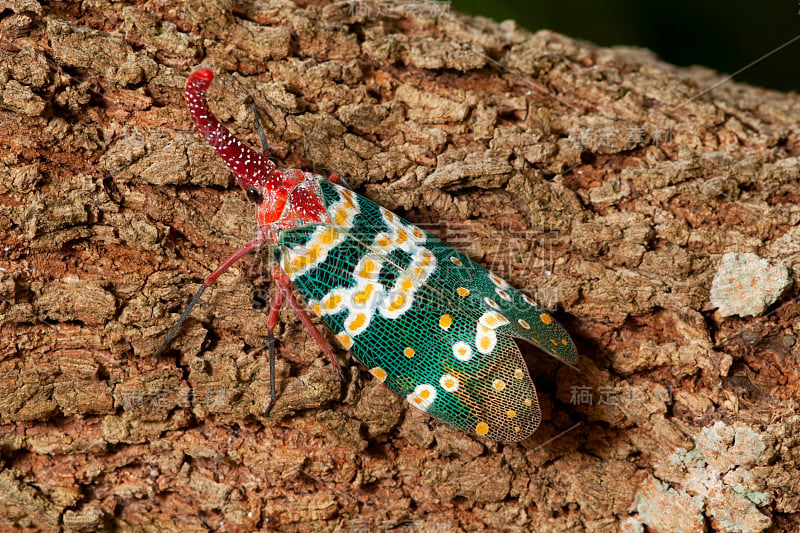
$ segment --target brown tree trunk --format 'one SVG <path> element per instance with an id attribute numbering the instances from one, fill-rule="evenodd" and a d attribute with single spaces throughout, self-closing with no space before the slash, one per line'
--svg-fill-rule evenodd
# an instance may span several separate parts
<path id="1" fill-rule="evenodd" d="M 506 23 L 460 16 L 432 3 L 189 0 L 170 2 L 54 2 L 0 1 L 0 465 L 0 528 L 174 530 L 389 531 L 643 531 L 782 531 L 798 528 L 798 397 L 797 289 L 785 290 L 800 259 L 799 98 L 727 82 L 714 72 L 665 65 L 646 50 L 600 48 L 545 31 L 532 34 Z M 354 189 L 432 231 L 542 301 L 573 333 L 583 357 L 576 372 L 528 349 L 545 416 L 535 436 L 517 445 L 497 445 L 433 423 L 376 382 L 343 351 L 337 353 L 350 378 L 341 388 L 317 347 L 290 312 L 282 311 L 277 378 L 281 393 L 271 417 L 262 417 L 269 389 L 264 310 L 254 309 L 253 292 L 269 289 L 267 254 L 247 257 L 207 292 L 169 351 L 159 359 L 150 357 L 203 277 L 256 232 L 251 206 L 214 153 L 194 131 L 181 94 L 187 75 L 200 63 L 218 74 L 209 94 L 210 105 L 238 136 L 258 146 L 248 99 L 259 107 L 273 156 L 286 166 L 344 174 Z M 719 294 L 711 301 L 712 280 L 729 252 L 752 254 L 718 277 Z M 727 316 L 726 309 L 743 299 L 756 299 L 754 317 Z M 764 303 L 764 264 L 775 271 L 771 299 Z"/>

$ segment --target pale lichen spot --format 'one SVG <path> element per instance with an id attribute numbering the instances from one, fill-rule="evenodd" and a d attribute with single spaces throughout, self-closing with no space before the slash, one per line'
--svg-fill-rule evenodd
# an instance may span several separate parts
<path id="1" fill-rule="evenodd" d="M 456 257 L 451 255 L 450 260 L 454 265 L 458 266 L 462 266 L 463 263 Z"/>
<path id="2" fill-rule="evenodd" d="M 492 388 L 493 386 L 494 390 L 499 392 L 504 390 L 506 386 L 505 382 L 503 380 L 499 379 L 495 379 L 492 383 Z"/>
<path id="3" fill-rule="evenodd" d="M 522 319 L 518 319 L 518 324 L 525 329 L 530 329 L 530 325 L 526 320 Z"/>
<path id="4" fill-rule="evenodd" d="M 520 368 L 518 368 L 514 370 L 514 377 L 517 379 L 523 379 L 524 375 L 524 373 L 522 369 Z"/>

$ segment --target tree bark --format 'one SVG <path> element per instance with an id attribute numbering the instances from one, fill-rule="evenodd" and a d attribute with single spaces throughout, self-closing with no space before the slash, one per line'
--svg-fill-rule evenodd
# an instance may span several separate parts
<path id="1" fill-rule="evenodd" d="M 709 69 L 671 67 L 640 48 L 601 48 L 543 30 L 532 34 L 514 25 L 457 15 L 441 4 L 203 0 L 144 2 L 12 0 L 0 3 L 0 445 L 0 529 L 124 530 L 429 531 L 782 531 L 798 528 L 800 435 L 796 288 L 789 288 L 800 259 L 799 98 L 729 82 Z M 262 417 L 269 390 L 265 311 L 257 308 L 270 290 L 268 253 L 247 257 L 208 290 L 168 352 L 157 360 L 151 356 L 204 276 L 256 233 L 251 206 L 211 148 L 194 131 L 182 95 L 185 79 L 200 63 L 218 75 L 208 95 L 212 109 L 242 139 L 259 146 L 248 101 L 260 109 L 272 156 L 287 167 L 343 174 L 354 189 L 436 234 L 541 301 L 574 335 L 582 356 L 577 372 L 527 348 L 545 417 L 535 436 L 515 446 L 487 442 L 430 421 L 374 380 L 341 349 L 336 351 L 349 379 L 341 387 L 319 349 L 288 310 L 281 312 L 277 375 L 280 396 L 270 417 Z M 757 254 L 768 263 L 738 262 L 732 274 L 721 267 L 730 252 Z M 743 299 L 757 301 L 752 316 L 730 316 L 723 310 Z M 773 297 L 762 299 L 764 264 L 775 269 Z"/>

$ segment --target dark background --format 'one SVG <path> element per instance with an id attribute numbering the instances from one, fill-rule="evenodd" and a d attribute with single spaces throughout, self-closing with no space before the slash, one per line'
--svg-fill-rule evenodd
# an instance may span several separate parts
<path id="1" fill-rule="evenodd" d="M 704 65 L 728 74 L 732 74 L 800 34 L 800 0 L 763 0 L 759 2 L 735 0 L 560 0 L 451 0 L 452 10 L 475 15 L 481 15 L 500 21 L 511 18 L 529 30 L 549 29 L 576 38 L 585 39 L 602 46 L 633 45 L 651 49 L 666 61 L 678 65 Z M 797 90 L 800 86 L 800 39 L 736 76 L 735 80 L 782 91 Z"/>

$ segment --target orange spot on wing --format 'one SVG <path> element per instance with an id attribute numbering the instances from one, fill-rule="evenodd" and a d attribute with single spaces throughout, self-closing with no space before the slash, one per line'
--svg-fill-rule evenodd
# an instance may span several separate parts
<path id="1" fill-rule="evenodd" d="M 406 297 L 402 294 L 397 294 L 393 300 L 389 303 L 388 310 L 391 311 L 396 311 L 402 308 L 406 301 Z"/>
<path id="2" fill-rule="evenodd" d="M 384 382 L 387 376 L 387 374 L 385 370 L 380 367 L 376 367 L 369 370 L 369 372 L 377 379 L 382 382 Z"/>
<path id="3" fill-rule="evenodd" d="M 355 330 L 361 327 L 365 324 L 366 320 L 366 315 L 363 313 L 358 313 L 354 318 L 349 324 L 350 329 Z"/>

